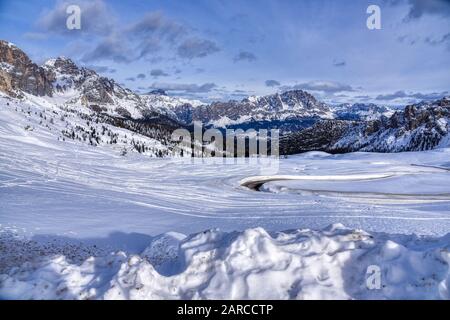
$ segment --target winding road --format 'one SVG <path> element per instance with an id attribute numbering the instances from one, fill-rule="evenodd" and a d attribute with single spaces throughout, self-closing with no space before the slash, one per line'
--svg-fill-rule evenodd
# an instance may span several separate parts
<path id="1" fill-rule="evenodd" d="M 342 191 L 326 189 L 317 189 L 302 187 L 298 187 L 292 188 L 285 186 L 285 190 L 289 190 L 289 192 L 301 194 L 308 193 L 321 196 L 355 198 L 362 200 L 364 199 L 369 201 L 384 200 L 382 201 L 390 200 L 391 203 L 397 203 L 408 202 L 412 203 L 429 202 L 443 202 L 450 201 L 450 192 L 430 193 L 405 193 L 354 191 Z M 392 172 L 376 174 L 331 175 L 284 175 L 262 176 L 252 176 L 241 180 L 239 185 L 254 191 L 259 191 L 270 192 L 270 189 L 263 189 L 264 185 L 272 182 L 293 181 L 316 181 L 339 182 L 346 181 L 350 182 L 378 180 L 408 175 L 427 174 L 433 173 L 433 171 L 415 171 L 411 172 Z M 434 166 L 411 164 L 411 167 L 419 167 L 431 169 L 441 172 L 450 172 L 449 168 Z"/>

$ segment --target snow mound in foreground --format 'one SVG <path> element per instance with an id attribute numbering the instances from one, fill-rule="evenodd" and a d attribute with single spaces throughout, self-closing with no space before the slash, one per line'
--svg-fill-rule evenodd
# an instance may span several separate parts
<path id="1" fill-rule="evenodd" d="M 380 234 L 370 234 L 360 230 L 351 230 L 337 224 L 320 231 L 298 230 L 270 234 L 261 228 L 249 229 L 245 231 L 228 233 L 212 230 L 186 237 L 176 233 L 169 233 L 154 238 L 147 248 L 139 256 L 117 251 L 108 255 L 92 256 L 80 262 L 77 250 L 87 251 L 80 247 L 70 247 L 75 251 L 70 253 L 65 249 L 64 254 L 45 253 L 46 245 L 42 244 L 40 258 L 31 259 L 18 267 L 12 267 L 0 274 L 0 298 L 11 299 L 243 299 L 450 299 L 450 234 L 440 238 L 429 238 Z M 379 288 L 373 280 L 373 265 L 380 270 Z M 9 244 L 1 243 L 0 256 L 5 257 L 2 252 Z M 13 245 L 18 246 L 19 242 L 15 241 Z M 9 250 L 15 250 L 9 245 Z"/>

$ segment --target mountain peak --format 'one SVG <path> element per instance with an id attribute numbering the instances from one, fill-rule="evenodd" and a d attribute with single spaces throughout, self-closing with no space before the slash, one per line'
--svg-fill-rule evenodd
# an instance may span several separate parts
<path id="1" fill-rule="evenodd" d="M 80 70 L 80 68 L 70 59 L 66 57 L 62 56 L 61 56 L 54 59 L 50 59 L 45 62 L 43 67 L 48 70 L 54 71 L 56 70 L 59 72 L 64 74 L 75 75 L 79 74 Z"/>
<path id="2" fill-rule="evenodd" d="M 165 90 L 161 89 L 156 89 L 151 91 L 150 90 L 149 94 L 154 95 L 160 95 L 167 96 L 167 94 Z"/>
<path id="3" fill-rule="evenodd" d="M 19 63 L 24 62 L 31 63 L 31 61 L 27 55 L 20 49 L 17 46 L 10 42 L 4 40 L 0 40 L 0 62 L 8 63 L 14 66 Z"/>
<path id="4" fill-rule="evenodd" d="M 309 95 L 313 96 L 312 95 L 308 93 L 308 92 L 301 89 L 291 89 L 283 91 L 279 94 L 283 95 L 284 94 L 305 94 Z"/>
<path id="5" fill-rule="evenodd" d="M 4 40 L 0 40 L 0 90 L 12 96 L 21 96 L 21 91 L 39 96 L 47 95 L 52 96 L 52 85 L 47 73 L 46 70 L 32 62 L 28 56 L 20 49 L 13 44 Z"/>
<path id="6" fill-rule="evenodd" d="M 3 47 L 7 47 L 11 49 L 18 49 L 18 47 L 13 43 L 5 40 L 1 40 L 0 38 L 0 47 L 3 46 Z"/>
<path id="7" fill-rule="evenodd" d="M 44 64 L 45 66 L 54 67 L 59 64 L 59 65 L 64 64 L 70 64 L 75 65 L 75 64 L 70 58 L 63 56 L 59 56 L 56 58 L 52 58 L 47 60 Z"/>
<path id="8" fill-rule="evenodd" d="M 316 98 L 311 94 L 306 91 L 299 89 L 295 89 L 291 90 L 288 90 L 281 93 L 280 96 L 283 97 L 293 98 L 294 97 L 300 99 L 305 99 L 317 102 Z"/>

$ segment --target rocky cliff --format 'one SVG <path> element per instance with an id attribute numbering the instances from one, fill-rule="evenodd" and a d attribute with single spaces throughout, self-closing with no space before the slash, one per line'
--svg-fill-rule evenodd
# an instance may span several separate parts
<path id="1" fill-rule="evenodd" d="M 292 154 L 309 151 L 323 151 L 333 153 L 338 153 L 358 151 L 383 152 L 418 151 L 433 149 L 439 146 L 446 147 L 450 146 L 450 98 L 448 97 L 429 103 L 423 103 L 406 106 L 403 110 L 395 112 L 391 117 L 383 116 L 377 120 L 367 121 L 348 121 L 334 120 L 322 121 L 307 129 L 287 136 L 282 139 L 280 149 L 282 154 Z"/>
<path id="2" fill-rule="evenodd" d="M 44 68 L 40 67 L 31 61 L 25 53 L 13 44 L 2 40 L 0 40 L 0 90 L 12 96 L 16 97 L 21 95 L 20 91 L 26 92 L 38 96 L 52 96 L 52 75 L 47 72 Z"/>

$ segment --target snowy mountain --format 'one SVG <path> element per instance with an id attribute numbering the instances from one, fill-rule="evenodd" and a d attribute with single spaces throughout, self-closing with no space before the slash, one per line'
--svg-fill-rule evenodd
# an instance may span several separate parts
<path id="1" fill-rule="evenodd" d="M 47 61 L 43 66 L 39 66 L 32 62 L 24 52 L 11 43 L 0 41 L 0 90 L 12 97 L 23 98 L 23 92 L 36 96 L 44 97 L 49 103 L 62 104 L 92 109 L 93 111 L 106 113 L 112 116 L 130 117 L 136 119 L 145 117 L 145 106 L 138 95 L 130 90 L 119 85 L 113 80 L 98 75 L 95 71 L 79 67 L 70 59 L 61 57 Z"/>
<path id="2" fill-rule="evenodd" d="M 223 126 L 229 124 L 234 124 L 252 121 L 266 121 L 296 119 L 310 117 L 332 118 L 331 110 L 327 105 L 318 101 L 310 94 L 301 90 L 294 90 L 281 93 L 259 97 L 249 97 L 239 102 L 235 101 L 231 101 L 223 103 L 219 102 L 213 103 L 203 109 L 199 108 L 196 109 L 193 116 L 194 120 L 199 120 L 204 122 L 208 122 L 217 126 Z"/>
<path id="3" fill-rule="evenodd" d="M 395 112 L 391 117 L 382 116 L 378 119 L 370 121 L 353 121 L 335 120 L 323 121 L 303 131 L 284 137 L 281 143 L 281 153 L 291 154 L 308 151 L 317 150 L 336 153 L 359 151 L 384 152 L 419 151 L 432 149 L 438 147 L 450 147 L 450 138 L 449 134 L 450 126 L 450 97 L 444 98 L 431 103 L 422 103 L 406 106 L 404 110 Z"/>
<path id="4" fill-rule="evenodd" d="M 293 90 L 282 93 L 277 93 L 272 95 L 257 97 L 253 96 L 239 101 L 232 100 L 227 102 L 214 102 L 210 104 L 203 104 L 197 101 L 190 101 L 168 97 L 158 92 L 150 95 L 146 95 L 147 106 L 151 106 L 156 107 L 158 111 L 171 117 L 175 120 L 186 125 L 192 124 L 195 121 L 203 122 L 205 126 L 234 129 L 239 128 L 252 128 L 257 130 L 263 128 L 279 128 L 284 133 L 296 131 L 300 130 L 311 125 L 320 118 L 332 118 L 333 115 L 328 105 L 318 101 L 310 94 L 301 90 Z"/>
<path id="5" fill-rule="evenodd" d="M 363 120 L 367 121 L 379 119 L 383 116 L 388 117 L 392 115 L 397 109 L 389 106 L 381 106 L 371 103 L 367 104 L 363 103 L 358 103 L 352 104 L 346 103 L 331 107 L 335 119 L 340 120 L 362 121 Z"/>
<path id="6" fill-rule="evenodd" d="M 155 90 L 155 91 L 140 96 L 141 100 L 144 104 L 146 108 L 146 113 L 153 112 L 159 114 L 164 115 L 179 123 L 187 125 L 191 124 L 192 120 L 190 117 L 193 109 L 204 104 L 200 101 L 196 100 L 191 100 L 169 96 L 164 93 L 164 91 L 159 91 Z"/>
<path id="7" fill-rule="evenodd" d="M 241 101 L 215 102 L 208 104 L 196 101 L 171 97 L 161 90 L 156 90 L 142 97 L 146 103 L 148 109 L 165 115 L 185 125 L 189 125 L 196 121 L 201 122 L 207 127 L 235 129 L 280 129 L 281 134 L 287 134 L 303 130 L 312 126 L 320 120 L 329 119 L 356 121 L 370 121 L 391 116 L 398 108 L 360 103 L 331 106 L 319 101 L 313 95 L 301 90 L 293 90 L 260 97 L 253 96 L 246 98 Z"/>
<path id="8" fill-rule="evenodd" d="M 46 62 L 43 67 L 50 76 L 53 87 L 53 96 L 59 102 L 78 105 L 92 109 L 93 111 L 106 113 L 110 115 L 120 116 L 137 119 L 145 116 L 145 107 L 139 96 L 130 90 L 119 85 L 113 80 L 98 75 L 95 71 L 84 68 L 79 68 L 71 59 L 60 57 Z"/>
<path id="9" fill-rule="evenodd" d="M 169 124 L 170 128 L 189 126 L 195 121 L 202 121 L 205 126 L 236 129 L 241 128 L 263 129 L 279 128 L 282 133 L 295 132 L 311 126 L 322 118 L 332 118 L 333 114 L 327 105 L 318 101 L 311 95 L 301 90 L 297 90 L 260 97 L 250 97 L 241 101 L 217 102 L 208 105 L 199 101 L 167 96 L 163 90 L 157 90 L 144 95 L 139 95 L 109 79 L 99 75 L 93 70 L 79 67 L 70 59 L 63 57 L 49 60 L 39 67 L 31 61 L 23 51 L 8 42 L 2 41 L 0 45 L 2 73 L 0 73 L 0 89 L 11 97 L 24 98 L 24 93 L 41 97 L 50 104 L 61 106 L 98 118 L 112 118 L 116 121 L 129 122 L 135 120 L 146 122 L 150 119 L 152 123 L 157 122 L 161 125 Z M 170 136 L 168 131 L 165 140 Z"/>
<path id="10" fill-rule="evenodd" d="M 382 152 L 419 151 L 432 149 L 436 147 L 445 147 L 450 146 L 449 132 L 450 128 L 450 98 L 447 97 L 440 100 L 427 104 L 408 105 L 403 111 L 396 111 L 390 118 L 382 117 L 379 119 L 350 127 L 348 131 L 335 144 L 332 148 L 352 150 Z"/>
<path id="11" fill-rule="evenodd" d="M 62 141 L 71 140 L 89 144 L 93 146 L 107 146 L 121 154 L 134 151 L 152 156 L 164 156 L 169 154 L 171 145 L 170 136 L 174 129 L 180 128 L 180 124 L 148 107 L 145 100 L 130 90 L 119 85 L 113 80 L 100 76 L 94 71 L 79 67 L 70 59 L 61 57 L 47 61 L 43 66 L 38 66 L 31 61 L 25 53 L 11 43 L 0 41 L 0 104 L 6 113 L 3 120 L 19 124 L 27 131 L 41 132 L 46 131 L 56 139 Z"/>
<path id="12" fill-rule="evenodd" d="M 372 104 L 344 104 L 337 106 L 330 106 L 317 100 L 310 94 L 301 90 L 295 90 L 259 97 L 250 97 L 239 101 L 217 102 L 205 104 L 200 101 L 183 99 L 169 96 L 161 89 L 143 95 L 139 95 L 90 69 L 79 67 L 70 59 L 63 57 L 49 60 L 41 66 L 34 64 L 25 53 L 9 42 L 0 41 L 0 91 L 4 93 L 3 104 L 15 106 L 13 110 L 18 110 L 30 116 L 38 115 L 34 122 L 59 131 L 58 139 L 71 139 L 86 142 L 92 145 L 122 143 L 124 148 L 154 155 L 168 155 L 174 143 L 170 141 L 172 132 L 179 128 L 189 128 L 194 121 L 200 121 L 207 127 L 238 129 L 270 129 L 279 128 L 284 137 L 281 142 L 281 153 L 288 154 L 316 150 L 333 152 L 370 151 L 393 152 L 415 150 L 428 150 L 448 143 L 449 99 L 444 99 L 431 103 L 424 103 L 408 106 L 402 111 Z M 65 121 L 64 128 L 53 123 L 45 123 L 45 112 L 52 112 Z M 135 139 L 129 139 L 136 134 L 151 140 L 137 143 Z M 121 139 L 115 136 L 117 131 L 124 130 L 130 132 Z M 106 134 L 111 137 L 104 139 L 100 136 Z M 155 144 L 165 146 L 155 149 Z"/>

